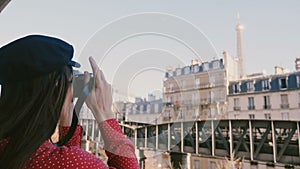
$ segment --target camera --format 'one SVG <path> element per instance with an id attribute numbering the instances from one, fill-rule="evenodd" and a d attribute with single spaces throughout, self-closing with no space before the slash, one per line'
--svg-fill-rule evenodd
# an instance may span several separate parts
<path id="1" fill-rule="evenodd" d="M 77 98 L 81 96 L 83 92 L 87 92 L 87 91 L 83 91 L 85 90 L 84 87 L 85 89 L 84 80 L 84 73 L 82 73 L 78 71 L 77 71 L 75 72 L 74 72 L 73 89 L 74 92 L 73 93 L 74 98 Z M 94 78 L 92 73 L 89 73 L 90 77 L 90 81 L 86 84 L 89 90 L 88 89 L 88 92 L 92 89 L 94 82 Z M 83 93 L 87 95 L 89 94 L 87 93 Z"/>

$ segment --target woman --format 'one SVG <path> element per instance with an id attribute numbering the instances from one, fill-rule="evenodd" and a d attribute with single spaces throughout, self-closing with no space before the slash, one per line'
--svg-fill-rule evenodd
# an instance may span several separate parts
<path id="1" fill-rule="evenodd" d="M 51 37 L 38 35 L 30 35 L 12 42 L 4 46 L 0 50 L 0 82 L 1 86 L 0 109 L 0 168 L 18 169 L 23 168 L 106 168 L 139 168 L 134 152 L 134 146 L 129 140 L 125 138 L 111 110 L 112 100 L 111 87 L 106 81 L 102 72 L 98 67 L 93 58 L 89 58 L 94 74 L 94 86 L 86 100 L 86 104 L 90 109 L 99 125 L 104 140 L 106 152 L 108 157 L 107 165 L 98 158 L 81 149 L 82 127 L 78 125 L 73 136 L 65 146 L 57 146 L 49 141 L 50 137 L 54 132 L 58 123 L 61 137 L 65 136 L 71 126 L 73 107 L 72 66 L 78 67 L 78 63 L 71 60 L 73 56 L 73 47 L 67 43 L 59 39 Z M 85 83 L 89 82 L 89 73 L 85 71 Z"/>

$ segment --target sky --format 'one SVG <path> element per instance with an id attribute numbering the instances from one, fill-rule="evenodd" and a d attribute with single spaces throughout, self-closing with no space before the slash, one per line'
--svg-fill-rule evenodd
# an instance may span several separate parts
<path id="1" fill-rule="evenodd" d="M 82 63 L 84 69 L 90 70 L 86 57 L 93 55 L 103 70 L 108 80 L 121 95 L 140 96 L 146 97 L 148 93 L 162 93 L 163 74 L 167 66 L 180 67 L 189 64 L 191 59 L 197 57 L 203 61 L 207 61 L 221 57 L 223 51 L 228 51 L 232 56 L 236 55 L 236 33 L 235 28 L 237 21 L 237 16 L 239 12 L 241 22 L 245 28 L 243 34 L 245 69 L 247 74 L 265 71 L 269 74 L 274 73 L 274 65 L 282 66 L 292 71 L 295 70 L 294 62 L 296 57 L 300 57 L 299 43 L 300 45 L 300 24 L 299 20 L 300 14 L 300 1 L 296 0 L 281 1 L 277 0 L 254 0 L 250 1 L 224 0 L 212 0 L 208 1 L 192 0 L 188 1 L 172 0 L 153 0 L 149 1 L 141 0 L 113 0 L 109 1 L 93 0 L 88 1 L 70 0 L 61 1 L 57 0 L 48 1 L 36 0 L 12 0 L 0 14 L 0 46 L 4 45 L 13 40 L 29 34 L 44 34 L 61 38 L 72 44 L 76 50 L 74 58 Z"/>

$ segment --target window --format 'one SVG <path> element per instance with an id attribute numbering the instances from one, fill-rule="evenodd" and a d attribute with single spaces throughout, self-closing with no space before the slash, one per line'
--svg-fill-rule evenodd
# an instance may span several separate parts
<path id="1" fill-rule="evenodd" d="M 255 109 L 254 101 L 254 97 L 248 97 L 248 109 L 251 110 Z"/>
<path id="2" fill-rule="evenodd" d="M 183 113 L 182 110 L 180 110 L 179 115 L 179 119 L 184 119 L 185 118 Z"/>
<path id="3" fill-rule="evenodd" d="M 170 102 L 173 103 L 173 96 L 170 96 Z"/>
<path id="4" fill-rule="evenodd" d="M 173 87 L 174 87 L 173 83 L 170 83 L 169 86 L 170 89 L 168 90 L 173 91 Z"/>
<path id="5" fill-rule="evenodd" d="M 234 110 L 236 111 L 240 110 L 240 102 L 239 98 L 234 98 Z"/>
<path id="6" fill-rule="evenodd" d="M 216 112 L 215 108 L 211 108 L 210 111 L 209 119 L 210 118 L 214 118 L 215 116 L 215 110 Z"/>
<path id="7" fill-rule="evenodd" d="M 136 114 L 137 112 L 137 105 L 135 103 L 133 106 L 133 114 Z"/>
<path id="8" fill-rule="evenodd" d="M 263 108 L 266 109 L 270 109 L 271 108 L 270 101 L 270 96 L 264 96 L 264 104 Z"/>
<path id="9" fill-rule="evenodd" d="M 183 105 L 184 104 L 185 98 L 183 94 L 183 92 L 180 96 L 180 101 Z"/>
<path id="10" fill-rule="evenodd" d="M 199 109 L 194 109 L 193 113 L 192 118 L 197 118 L 199 115 Z"/>
<path id="11" fill-rule="evenodd" d="M 300 92 L 298 95 L 298 105 L 300 108 Z"/>
<path id="12" fill-rule="evenodd" d="M 157 103 L 155 104 L 154 105 L 154 113 L 160 113 L 159 110 L 159 104 Z"/>
<path id="13" fill-rule="evenodd" d="M 215 101 L 215 92 L 213 91 L 211 91 L 210 98 L 211 103 L 212 102 Z"/>
<path id="14" fill-rule="evenodd" d="M 198 65 L 194 65 L 193 70 L 193 72 L 199 72 L 199 66 Z"/>
<path id="15" fill-rule="evenodd" d="M 214 61 L 213 64 L 213 69 L 218 69 L 220 66 L 219 61 Z"/>
<path id="16" fill-rule="evenodd" d="M 143 111 L 144 105 L 139 105 L 139 110 L 137 111 L 141 114 L 145 113 Z"/>
<path id="17" fill-rule="evenodd" d="M 181 69 L 179 67 L 176 71 L 176 75 L 178 76 L 181 75 Z"/>
<path id="18" fill-rule="evenodd" d="M 255 119 L 255 114 L 249 114 L 249 119 Z"/>
<path id="19" fill-rule="evenodd" d="M 234 114 L 234 119 L 239 119 L 239 114 Z"/>
<path id="20" fill-rule="evenodd" d="M 170 120 L 171 118 L 171 112 L 169 110 L 165 110 L 167 111 L 164 111 L 164 114 L 163 119 L 166 120 Z"/>
<path id="21" fill-rule="evenodd" d="M 300 86 L 300 75 L 297 75 L 296 78 L 297 87 L 299 88 Z"/>
<path id="22" fill-rule="evenodd" d="M 181 87 L 184 89 L 186 86 L 186 82 L 187 81 L 183 80 L 181 82 Z"/>
<path id="23" fill-rule="evenodd" d="M 184 70 L 184 74 L 189 74 L 190 72 L 190 67 L 185 67 Z"/>
<path id="24" fill-rule="evenodd" d="M 265 115 L 264 113 L 265 119 L 270 120 L 271 118 L 271 114 L 269 113 L 265 113 Z"/>
<path id="25" fill-rule="evenodd" d="M 282 120 L 289 120 L 289 113 L 287 112 L 283 112 L 285 113 L 281 113 Z"/>
<path id="26" fill-rule="evenodd" d="M 200 79 L 198 78 L 196 78 L 195 81 L 195 87 L 199 87 L 200 83 Z"/>
<path id="27" fill-rule="evenodd" d="M 232 87 L 233 93 L 239 93 L 240 90 L 239 85 L 240 84 L 233 84 Z"/>
<path id="28" fill-rule="evenodd" d="M 209 63 L 204 63 L 203 66 L 203 71 L 207 71 L 209 68 Z"/>
<path id="29" fill-rule="evenodd" d="M 217 167 L 217 165 L 215 161 L 210 161 L 209 165 L 209 169 L 216 169 Z"/>
<path id="30" fill-rule="evenodd" d="M 130 104 L 126 104 L 126 114 L 132 114 L 133 113 L 132 109 L 132 105 Z"/>
<path id="31" fill-rule="evenodd" d="M 149 114 L 151 109 L 151 105 L 149 104 L 147 104 L 147 113 Z"/>
<path id="32" fill-rule="evenodd" d="M 254 83 L 252 82 L 247 82 L 247 92 L 251 92 L 254 91 Z"/>
<path id="33" fill-rule="evenodd" d="M 198 160 L 194 160 L 194 162 L 193 169 L 197 169 L 201 168 L 200 165 L 200 161 Z"/>
<path id="34" fill-rule="evenodd" d="M 262 90 L 269 90 L 270 88 L 270 84 L 269 80 L 262 80 Z"/>
<path id="35" fill-rule="evenodd" d="M 192 104 L 194 105 L 198 105 L 200 101 L 199 98 L 199 93 L 195 92 L 197 93 L 192 93 Z"/>
<path id="36" fill-rule="evenodd" d="M 215 84 L 215 77 L 213 76 L 211 76 L 209 77 L 210 83 L 213 87 Z"/>
<path id="37" fill-rule="evenodd" d="M 281 108 L 284 109 L 289 108 L 288 97 L 288 95 L 286 94 L 281 94 Z"/>
<path id="38" fill-rule="evenodd" d="M 287 79 L 285 78 L 281 78 L 280 77 L 279 82 L 280 89 L 287 89 Z"/>

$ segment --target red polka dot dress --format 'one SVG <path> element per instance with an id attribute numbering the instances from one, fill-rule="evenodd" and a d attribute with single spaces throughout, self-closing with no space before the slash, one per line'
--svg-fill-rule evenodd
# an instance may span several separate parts
<path id="1" fill-rule="evenodd" d="M 54 145 L 48 141 L 44 142 L 26 163 L 24 169 L 105 169 L 109 168 L 124 169 L 135 169 L 139 168 L 139 166 L 135 155 L 135 151 L 134 146 L 130 140 L 125 137 L 116 119 L 109 119 L 99 125 L 100 130 L 102 135 L 104 139 L 104 147 L 108 158 L 107 165 L 103 161 L 92 154 L 81 149 L 82 131 L 83 133 L 82 127 L 78 125 L 73 137 L 69 141 L 67 145 L 59 147 Z M 60 138 L 67 134 L 69 127 L 60 127 Z M 3 147 L 5 144 L 2 139 L 0 147 Z"/>

